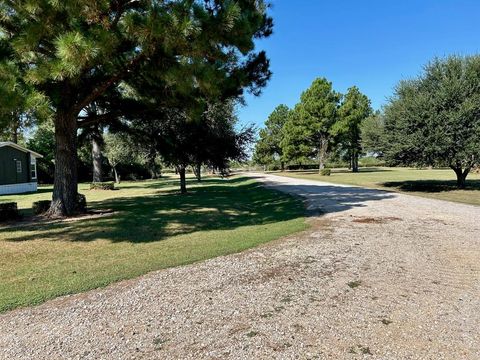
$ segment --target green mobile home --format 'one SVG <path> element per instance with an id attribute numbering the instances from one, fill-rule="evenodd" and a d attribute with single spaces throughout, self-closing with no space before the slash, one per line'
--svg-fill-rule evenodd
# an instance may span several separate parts
<path id="1" fill-rule="evenodd" d="M 36 159 L 42 157 L 41 155 L 16 144 L 11 142 L 0 142 L 0 194 L 12 194 L 29 192 L 33 192 L 37 190 L 37 176 Z"/>

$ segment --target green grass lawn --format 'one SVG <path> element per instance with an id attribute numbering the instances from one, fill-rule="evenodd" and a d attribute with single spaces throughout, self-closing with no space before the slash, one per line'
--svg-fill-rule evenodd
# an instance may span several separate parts
<path id="1" fill-rule="evenodd" d="M 454 172 L 449 169 L 423 169 L 401 168 L 390 168 L 383 167 L 379 168 L 361 168 L 359 173 L 353 173 L 346 169 L 333 169 L 331 176 L 320 176 L 317 171 L 297 171 L 278 173 L 275 174 L 284 176 L 317 180 L 333 183 L 345 184 L 361 186 L 401 192 L 419 196 L 476 205 L 480 205 L 480 175 L 472 173 L 468 176 L 466 189 L 460 191 L 456 187 L 456 178 Z"/>
<path id="2" fill-rule="evenodd" d="M 198 184 L 190 179 L 188 195 L 179 195 L 177 191 L 177 180 L 170 178 L 157 181 L 122 183 L 117 191 L 88 191 L 86 185 L 81 185 L 79 190 L 87 196 L 89 207 L 97 209 L 113 209 L 115 213 L 107 217 L 80 221 L 30 225 L 26 227 L 16 226 L 0 229 L 0 311 L 5 311 L 16 307 L 37 304 L 60 295 L 75 293 L 107 285 L 115 281 L 135 277 L 154 270 L 186 264 L 222 255 L 238 252 L 306 228 L 302 200 L 263 187 L 252 180 L 238 177 L 227 180 L 209 178 Z M 51 188 L 47 187 L 34 194 L 7 196 L 0 196 L 0 201 L 14 200 L 26 214 L 33 201 L 51 198 Z"/>

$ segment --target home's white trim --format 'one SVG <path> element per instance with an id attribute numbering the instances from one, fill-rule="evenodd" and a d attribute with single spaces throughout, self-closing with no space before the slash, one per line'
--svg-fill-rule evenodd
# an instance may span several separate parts
<path id="1" fill-rule="evenodd" d="M 30 167 L 29 172 L 30 170 L 30 174 L 31 180 L 37 180 L 37 171 L 36 158 L 32 156 L 31 155 Z M 35 176 L 32 175 L 33 171 L 35 174 Z M 33 165 L 33 170 L 32 168 Z"/>
<path id="2" fill-rule="evenodd" d="M 12 142 L 6 141 L 8 142 L 0 142 L 0 147 L 9 146 L 21 151 L 24 152 L 30 153 L 33 157 L 39 158 L 43 158 L 43 156 L 42 155 L 30 150 Z"/>
<path id="3" fill-rule="evenodd" d="M 17 174 L 21 174 L 22 172 L 22 162 L 21 160 L 17 160 L 15 159 L 16 166 L 16 170 Z"/>
<path id="4" fill-rule="evenodd" d="M 0 185 L 0 195 L 11 194 L 15 194 L 31 192 L 36 192 L 37 190 L 37 182 L 30 182 L 28 183 L 12 184 L 4 185 Z"/>

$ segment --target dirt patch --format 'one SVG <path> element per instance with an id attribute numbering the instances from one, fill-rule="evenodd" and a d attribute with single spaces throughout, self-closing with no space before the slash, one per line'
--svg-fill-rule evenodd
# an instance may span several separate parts
<path id="1" fill-rule="evenodd" d="M 352 220 L 352 222 L 358 223 L 371 224 L 381 224 L 394 221 L 402 221 L 402 219 L 397 217 L 393 217 L 389 216 L 391 217 L 375 217 L 377 218 L 371 217 L 357 217 Z"/>

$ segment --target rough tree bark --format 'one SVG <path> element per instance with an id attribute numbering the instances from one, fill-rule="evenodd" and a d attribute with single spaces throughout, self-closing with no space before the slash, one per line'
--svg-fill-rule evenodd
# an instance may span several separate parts
<path id="1" fill-rule="evenodd" d="M 120 177 L 117 171 L 116 166 L 112 166 L 115 178 L 115 182 L 118 184 L 120 184 Z"/>
<path id="2" fill-rule="evenodd" d="M 97 125 L 92 133 L 91 141 L 92 143 L 92 148 L 93 170 L 93 182 L 103 182 L 103 176 L 102 165 L 103 161 L 102 148 L 102 135 Z"/>
<path id="3" fill-rule="evenodd" d="M 73 111 L 59 109 L 54 120 L 55 122 L 55 133 L 56 147 L 55 160 L 54 187 L 51 206 L 49 210 L 49 215 L 55 217 L 68 216 L 72 215 L 76 212 L 77 194 L 78 196 L 77 187 L 77 114 Z"/>
<path id="4" fill-rule="evenodd" d="M 157 172 L 157 166 L 155 161 L 156 159 L 156 152 L 154 148 L 152 147 L 149 152 L 148 155 L 148 166 L 152 181 L 153 179 L 157 179 L 159 176 Z"/>
<path id="5" fill-rule="evenodd" d="M 352 155 L 352 172 L 357 173 L 359 172 L 359 154 L 357 149 L 354 149 Z"/>
<path id="6" fill-rule="evenodd" d="M 325 165 L 328 147 L 328 139 L 323 134 L 320 138 L 319 146 L 318 151 L 319 171 L 320 174 L 321 170 L 325 168 Z"/>
<path id="7" fill-rule="evenodd" d="M 11 135 L 11 141 L 16 144 L 18 144 L 18 139 L 20 124 L 17 113 L 13 112 L 12 115 L 13 120 L 12 124 Z"/>
<path id="8" fill-rule="evenodd" d="M 195 165 L 194 164 L 193 169 L 194 173 L 198 182 L 201 182 L 201 165 L 200 163 Z"/>
<path id="9" fill-rule="evenodd" d="M 186 169 L 185 165 L 179 165 L 177 168 L 178 172 L 180 176 L 180 192 L 183 194 L 187 193 L 186 184 Z"/>
<path id="10" fill-rule="evenodd" d="M 462 165 L 458 164 L 454 166 L 450 166 L 454 171 L 456 175 L 457 179 L 457 187 L 460 189 L 464 189 L 466 185 L 466 179 L 470 171 L 472 166 L 468 166 L 464 169 L 463 170 L 461 166 Z"/>

